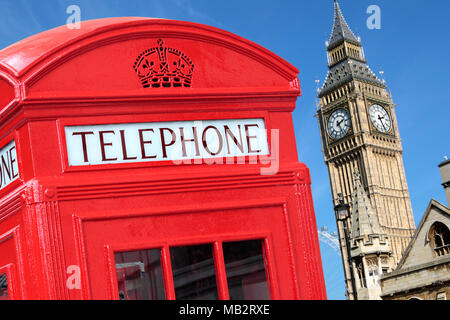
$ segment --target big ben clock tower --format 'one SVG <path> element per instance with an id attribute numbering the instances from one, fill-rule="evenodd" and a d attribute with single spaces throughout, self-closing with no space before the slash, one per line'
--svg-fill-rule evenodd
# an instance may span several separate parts
<path id="1" fill-rule="evenodd" d="M 360 39 L 354 35 L 343 16 L 337 0 L 335 0 L 334 24 L 331 37 L 327 44 L 329 72 L 322 87 L 318 89 L 319 104 L 317 110 L 323 148 L 324 159 L 328 168 L 334 207 L 338 208 L 343 205 L 347 206 L 349 214 L 347 218 L 340 217 L 336 209 L 336 218 L 342 254 L 348 299 L 356 299 L 356 293 L 372 274 L 365 260 L 358 272 L 355 262 L 359 258 L 355 252 L 370 252 L 371 237 L 369 230 L 366 237 L 359 242 L 352 238 L 356 233 L 350 224 L 361 223 L 356 206 L 355 193 L 367 199 L 364 216 L 370 229 L 373 224 L 369 221 L 375 221 L 382 239 L 384 248 L 390 248 L 389 268 L 378 268 L 384 272 L 390 272 L 399 261 L 415 230 L 415 225 L 402 157 L 402 146 L 395 113 L 395 106 L 384 82 L 377 77 L 368 66 Z M 356 247 L 356 243 L 367 247 L 360 251 Z M 381 253 L 373 251 L 375 257 Z M 361 271 L 364 266 L 366 270 Z"/>

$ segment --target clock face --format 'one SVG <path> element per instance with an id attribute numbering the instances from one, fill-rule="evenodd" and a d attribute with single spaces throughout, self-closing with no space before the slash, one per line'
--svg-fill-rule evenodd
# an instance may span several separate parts
<path id="1" fill-rule="evenodd" d="M 383 133 L 387 133 L 391 128 L 392 123 L 390 118 L 387 112 L 384 108 L 379 105 L 375 105 L 377 104 L 371 106 L 369 112 L 371 121 L 377 130 Z"/>
<path id="2" fill-rule="evenodd" d="M 338 109 L 332 113 L 328 121 L 328 132 L 330 136 L 334 139 L 339 139 L 343 137 L 347 134 L 350 129 L 351 125 L 351 121 L 350 116 L 347 110 L 343 109 Z"/>

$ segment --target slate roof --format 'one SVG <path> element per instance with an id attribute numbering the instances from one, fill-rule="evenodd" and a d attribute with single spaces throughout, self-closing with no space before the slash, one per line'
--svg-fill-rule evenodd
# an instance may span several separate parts
<path id="1" fill-rule="evenodd" d="M 322 87 L 319 92 L 319 97 L 321 97 L 345 83 L 346 83 L 352 80 L 359 80 L 373 84 L 381 87 L 386 88 L 384 82 L 377 78 L 377 77 L 367 64 L 353 59 L 349 57 L 335 65 L 329 70 L 325 81 Z"/>
<path id="2" fill-rule="evenodd" d="M 381 227 L 377 216 L 374 211 L 372 207 L 369 199 L 362 185 L 360 175 L 359 173 L 355 171 L 354 176 L 355 183 L 353 196 L 351 222 L 352 226 L 351 235 L 352 240 L 363 238 L 367 238 L 373 235 L 385 235 Z"/>
<path id="3" fill-rule="evenodd" d="M 334 23 L 332 33 L 329 41 L 328 48 L 330 50 L 335 47 L 341 43 L 345 40 L 359 45 L 361 44 L 358 38 L 354 34 L 348 25 L 342 13 L 339 4 L 336 0 L 334 5 L 335 9 L 334 18 Z"/>
<path id="4" fill-rule="evenodd" d="M 376 85 L 383 88 L 387 88 L 384 82 L 380 80 L 365 62 L 365 60 L 356 60 L 349 56 L 348 55 L 345 59 L 332 66 L 329 71 L 322 87 L 319 91 L 319 96 L 320 98 L 344 84 L 353 80 L 358 80 Z M 328 46 L 328 52 L 345 41 L 347 41 L 362 47 L 362 45 L 358 38 L 354 35 L 343 16 L 337 0 L 335 0 L 335 5 L 334 23 L 331 37 Z"/>

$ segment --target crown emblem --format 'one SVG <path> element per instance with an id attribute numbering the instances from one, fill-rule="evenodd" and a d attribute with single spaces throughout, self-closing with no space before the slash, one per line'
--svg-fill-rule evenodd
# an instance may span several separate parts
<path id="1" fill-rule="evenodd" d="M 191 83 L 193 74 L 194 66 L 191 60 L 183 53 L 179 50 L 164 46 L 164 41 L 160 38 L 157 42 L 157 46 L 146 50 L 139 55 L 133 66 L 144 88 L 178 87 L 191 87 Z"/>

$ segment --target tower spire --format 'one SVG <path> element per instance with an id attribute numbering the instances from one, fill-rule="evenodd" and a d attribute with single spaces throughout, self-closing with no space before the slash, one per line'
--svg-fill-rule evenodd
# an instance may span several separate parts
<path id="1" fill-rule="evenodd" d="M 321 98 L 345 84 L 354 80 L 358 80 L 385 89 L 387 85 L 376 76 L 367 64 L 361 42 L 352 31 L 346 21 L 343 15 L 338 1 L 334 0 L 334 22 L 330 39 L 326 44 L 328 53 L 328 62 L 330 70 L 324 83 L 319 93 L 319 98 Z"/>
<path id="2" fill-rule="evenodd" d="M 368 238 L 369 236 L 378 235 L 386 236 L 382 230 L 377 216 L 374 211 L 372 207 L 369 199 L 366 193 L 362 184 L 361 179 L 359 172 L 356 169 L 354 172 L 354 184 L 352 221 L 352 226 L 351 237 L 354 241 L 359 238 Z"/>
<path id="3" fill-rule="evenodd" d="M 380 80 L 367 63 L 360 39 L 352 32 L 343 15 L 340 5 L 342 1 L 334 0 L 334 22 L 330 39 L 326 44 L 327 51 L 328 73 L 318 92 L 319 104 L 316 108 L 321 136 L 322 152 L 328 169 L 337 226 L 342 255 L 343 266 L 348 299 L 364 300 L 372 298 L 379 299 L 381 294 L 380 275 L 393 269 L 401 257 L 409 239 L 413 236 L 415 229 L 411 203 L 403 165 L 400 160 L 402 156 L 402 146 L 395 115 L 395 106 L 389 93 L 384 78 Z M 386 165 L 391 167 L 396 171 L 391 180 L 384 179 Z M 389 119 L 390 124 L 385 127 L 379 124 L 384 119 Z M 377 110 L 384 114 L 378 118 Z M 390 140 L 392 144 L 386 144 L 386 139 Z M 352 168 L 357 168 L 356 172 L 352 174 Z M 341 197 L 345 202 L 336 201 Z"/>
<path id="4" fill-rule="evenodd" d="M 348 25 L 343 15 L 337 0 L 334 0 L 334 23 L 331 36 L 329 41 L 328 48 L 330 50 L 345 41 L 361 46 L 361 44 L 359 40 L 354 34 Z"/>
<path id="5" fill-rule="evenodd" d="M 359 172 L 355 169 L 354 174 L 354 181 L 353 206 L 351 219 L 352 223 L 351 239 L 351 249 L 350 254 L 353 267 L 354 276 L 357 281 L 356 289 L 358 299 L 363 300 L 380 300 L 381 292 L 380 278 L 381 274 L 393 269 L 392 253 L 387 234 L 381 228 L 378 217 L 370 203 L 369 198 L 362 184 Z"/>

